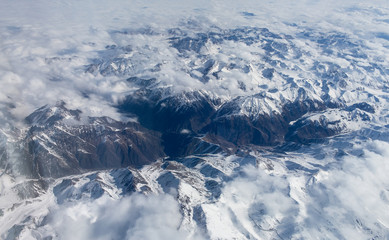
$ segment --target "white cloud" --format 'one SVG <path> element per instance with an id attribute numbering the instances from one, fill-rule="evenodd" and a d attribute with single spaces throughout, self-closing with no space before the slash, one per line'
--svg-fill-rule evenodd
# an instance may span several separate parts
<path id="1" fill-rule="evenodd" d="M 208 29 L 212 25 L 224 28 L 233 28 L 237 26 L 247 26 L 268 27 L 271 31 L 285 33 L 295 33 L 302 30 L 297 27 L 292 27 L 288 23 L 296 23 L 301 27 L 313 27 L 327 31 L 338 30 L 370 39 L 378 32 L 387 32 L 387 23 L 383 20 L 389 11 L 384 2 L 379 0 L 360 3 L 353 1 L 260 1 L 188 1 L 184 3 L 174 0 L 145 2 L 141 1 L 73 1 L 61 2 L 40 0 L 33 3 L 26 1 L 8 1 L 0 3 L 0 37 L 1 41 L 0 58 L 0 102 L 5 103 L 13 102 L 17 108 L 11 110 L 14 116 L 21 119 L 40 106 L 60 100 L 66 100 L 71 106 L 80 107 L 86 114 L 97 115 L 103 114 L 116 118 L 120 117 L 111 105 L 131 90 L 125 84 L 117 82 L 122 78 L 95 76 L 83 73 L 84 66 L 90 63 L 91 59 L 98 57 L 106 45 L 116 44 L 124 46 L 130 44 L 139 47 L 139 52 L 145 51 L 155 57 L 155 62 L 167 61 L 158 77 L 168 85 L 173 85 L 178 91 L 203 88 L 200 82 L 189 77 L 185 71 L 186 65 L 177 59 L 175 50 L 168 47 L 163 30 L 173 27 L 185 27 L 197 29 Z M 242 94 L 233 78 L 244 78 L 241 73 L 225 75 L 228 79 L 220 86 L 212 80 L 205 87 L 222 94 L 238 95 Z M 225 55 L 230 56 L 234 54 L 245 59 L 249 62 L 253 60 L 252 48 L 226 43 L 222 54 L 217 53 L 215 57 L 221 60 L 228 60 Z M 132 29 L 149 28 L 162 34 L 156 36 L 126 35 L 111 34 L 115 30 Z M 388 51 L 385 47 L 376 45 L 374 55 L 384 51 Z M 154 63 L 146 57 L 140 59 L 141 64 Z M 158 49 L 154 54 L 147 47 Z M 186 22 L 191 22 L 190 27 L 182 25 Z M 381 39 L 377 42 L 385 45 L 385 40 Z M 86 99 L 84 93 L 89 93 L 91 97 Z M 246 17 L 243 12 L 250 13 Z M 243 51 L 235 51 L 237 47 Z M 92 106 L 92 110 L 85 106 Z"/>
<path id="2" fill-rule="evenodd" d="M 308 217 L 307 222 L 308 223 L 306 231 L 313 230 L 319 231 L 321 225 L 330 222 L 340 235 L 348 239 L 351 233 L 358 234 L 355 239 L 365 239 L 374 234 L 378 235 L 382 239 L 389 237 L 389 219 L 387 213 L 389 211 L 388 190 L 389 177 L 387 173 L 389 170 L 389 158 L 388 143 L 379 141 L 371 141 L 353 148 L 362 150 L 363 155 L 359 156 L 346 156 L 343 163 L 336 168 L 323 172 L 319 172 L 316 180 L 308 189 L 311 211 L 317 213 Z"/>
<path id="3" fill-rule="evenodd" d="M 119 200 L 114 200 L 106 196 L 90 202 L 75 202 L 61 205 L 49 214 L 49 225 L 47 227 L 51 228 L 62 239 L 81 239 L 79 240 L 88 239 L 148 239 L 152 240 L 157 239 L 186 239 L 190 237 L 190 233 L 180 229 L 180 225 L 182 218 L 177 201 L 171 195 L 152 195 L 146 196 L 138 194 L 134 194 Z M 43 232 L 43 229 L 37 231 Z"/>
<path id="4" fill-rule="evenodd" d="M 366 239 L 374 237 L 378 239 L 387 239 L 389 235 L 389 219 L 388 215 L 389 207 L 389 161 L 389 143 L 380 141 L 369 141 L 361 144 L 356 144 L 353 148 L 348 150 L 362 152 L 360 156 L 346 156 L 336 164 L 331 163 L 326 166 L 327 170 L 321 170 L 317 173 L 312 175 L 303 171 L 273 172 L 268 173 L 253 166 L 246 167 L 241 176 L 226 184 L 223 190 L 221 199 L 213 205 L 204 205 L 205 212 L 211 237 L 217 238 L 226 233 L 236 236 L 246 232 L 246 236 L 267 239 L 280 237 L 284 239 L 317 239 L 326 238 L 335 239 Z M 216 224 L 213 220 L 218 218 L 225 219 L 221 224 Z M 309 157 L 303 155 L 299 156 L 309 161 Z M 226 228 L 230 230 L 227 232 L 222 230 Z"/>
<path id="5" fill-rule="evenodd" d="M 250 236 L 255 239 L 266 239 L 277 238 L 277 235 L 288 238 L 288 232 L 295 227 L 295 218 L 298 213 L 298 207 L 295 201 L 288 196 L 289 192 L 289 184 L 285 177 L 279 176 L 269 175 L 262 170 L 250 165 L 244 168 L 241 176 L 226 184 L 224 188 L 220 201 L 215 204 L 213 208 L 206 205 L 204 209 L 209 227 L 208 231 L 212 239 L 222 238 L 228 235 L 231 237 L 237 237 Z M 217 218 L 224 219 L 221 224 L 217 222 Z"/>

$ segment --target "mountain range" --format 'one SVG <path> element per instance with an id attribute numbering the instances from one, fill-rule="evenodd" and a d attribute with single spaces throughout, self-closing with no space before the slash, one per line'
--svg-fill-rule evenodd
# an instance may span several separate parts
<path id="1" fill-rule="evenodd" d="M 389 65 L 384 55 L 375 49 L 370 42 L 340 31 L 322 31 L 294 24 L 287 24 L 294 32 L 285 33 L 267 28 L 244 26 L 227 28 L 209 24 L 206 29 L 196 22 L 188 21 L 174 28 L 131 28 L 108 31 L 109 37 L 116 39 L 77 66 L 80 56 L 71 52 L 43 58 L 47 66 L 77 65 L 75 71 L 86 78 L 113 79 L 108 85 L 120 89 L 111 93 L 103 83 L 101 89 L 95 92 L 86 87 L 76 92 L 85 101 L 94 101 L 99 95 L 116 115 L 102 113 L 97 116 L 86 110 L 95 107 L 84 105 L 79 109 L 67 98 L 47 103 L 26 114 L 19 123 L 6 116 L 18 105 L 7 104 L 2 110 L 0 136 L 0 239 L 267 239 L 352 239 L 385 239 L 389 237 L 388 219 L 389 197 L 386 174 L 389 140 L 389 93 Z M 56 76 L 49 83 L 66 84 L 66 77 Z M 256 14 L 244 12 L 244 18 L 253 18 Z"/>

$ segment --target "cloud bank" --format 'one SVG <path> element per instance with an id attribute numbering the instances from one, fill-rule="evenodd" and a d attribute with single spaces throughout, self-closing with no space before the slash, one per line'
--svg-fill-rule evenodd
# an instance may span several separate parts
<path id="1" fill-rule="evenodd" d="M 161 50 L 167 48 L 164 39 L 164 30 L 188 25 L 198 29 L 208 29 L 213 26 L 227 29 L 242 26 L 268 27 L 272 31 L 286 34 L 299 32 L 303 28 L 316 28 L 325 31 L 340 31 L 371 42 L 369 51 L 387 52 L 386 46 L 387 22 L 389 10 L 383 1 L 370 1 L 366 3 L 355 3 L 355 1 L 296 1 L 292 2 L 280 1 L 244 1 L 239 3 L 231 1 L 191 1 L 183 3 L 178 1 L 154 1 L 145 3 L 141 1 L 85 1 L 81 2 L 71 1 L 63 2 L 39 0 L 32 3 L 25 1 L 3 1 L 0 5 L 0 37 L 1 41 L 0 58 L 0 102 L 3 115 L 10 112 L 12 117 L 20 120 L 40 106 L 60 100 L 66 101 L 70 107 L 79 108 L 89 115 L 98 116 L 107 115 L 117 119 L 121 117 L 112 106 L 132 90 L 120 77 L 96 76 L 85 72 L 85 66 L 92 63 L 107 46 L 113 45 L 124 46 L 126 41 L 145 50 L 147 46 Z M 191 81 L 174 62 L 176 52 L 159 52 L 160 57 L 172 62 L 165 67 L 166 83 L 186 87 Z M 157 32 L 157 38 L 138 35 L 120 38 L 112 32 L 128 29 L 150 29 Z M 231 73 L 227 78 L 243 76 Z M 192 87 L 199 88 L 198 83 Z"/>
<path id="2" fill-rule="evenodd" d="M 314 239 L 318 238 L 333 239 L 387 239 L 389 235 L 389 219 L 387 213 L 389 209 L 388 173 L 389 167 L 389 143 L 381 141 L 370 141 L 357 145 L 347 151 L 362 153 L 356 156 L 348 155 L 336 162 L 331 159 L 327 159 L 329 164 L 313 174 L 302 171 L 292 171 L 285 169 L 281 171 L 266 172 L 253 166 L 246 167 L 241 176 L 226 184 L 223 190 L 221 199 L 214 205 L 205 205 L 204 209 L 210 229 L 210 236 L 214 239 L 220 238 L 225 239 L 229 236 L 238 236 L 242 238 L 267 239 Z M 222 224 L 212 221 L 216 218 L 224 219 Z M 308 155 L 301 155 L 306 161 L 311 162 Z"/>
<path id="3" fill-rule="evenodd" d="M 94 201 L 81 201 L 69 203 L 52 208 L 50 213 L 47 217 L 48 224 L 31 232 L 25 232 L 25 237 L 30 236 L 39 236 L 38 239 L 50 236 L 56 236 L 60 239 L 74 239 L 78 240 L 87 239 L 156 239 L 196 239 L 196 237 L 189 232 L 180 228 L 182 217 L 180 213 L 178 202 L 171 195 L 154 195 L 146 196 L 138 194 L 133 195 L 114 200 L 106 195 Z"/>

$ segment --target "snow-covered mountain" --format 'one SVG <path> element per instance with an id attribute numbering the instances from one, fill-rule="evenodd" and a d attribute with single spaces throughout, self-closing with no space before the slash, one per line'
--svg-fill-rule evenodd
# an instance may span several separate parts
<path id="1" fill-rule="evenodd" d="M 172 25 L 168 9 L 161 19 L 146 20 L 152 23 L 122 25 L 126 17 L 119 14 L 126 3 L 96 6 L 95 10 L 105 18 L 115 8 L 119 17 L 105 23 L 77 16 L 90 25 L 80 25 L 80 35 L 69 37 L 66 24 L 60 31 L 42 23 L 42 29 L 47 29 L 47 36 L 40 35 L 27 25 L 12 27 L 14 16 L 5 12 L 7 26 L 0 23 L 5 48 L 0 50 L 0 83 L 5 87 L 0 90 L 0 239 L 385 239 L 389 238 L 389 177 L 389 112 L 388 7 L 381 3 L 331 9 L 335 22 L 316 10 L 301 19 L 292 19 L 285 8 L 297 9 L 292 6 L 276 5 L 280 15 L 265 4 L 259 11 L 247 2 L 241 5 L 253 7 L 253 12 L 233 4 L 239 11 L 232 13 L 221 5 L 206 9 L 199 7 L 188 11 L 200 14 L 195 16 L 181 16 Z M 156 3 L 146 6 L 135 2 L 132 8 L 152 13 L 163 8 Z M 53 14 L 54 25 L 60 26 L 64 21 Z M 360 28 L 361 21 L 372 29 Z M 276 22 L 266 11 L 280 18 Z M 307 4 L 297 0 L 296 6 Z M 4 9 L 13 9 L 10 2 Z"/>

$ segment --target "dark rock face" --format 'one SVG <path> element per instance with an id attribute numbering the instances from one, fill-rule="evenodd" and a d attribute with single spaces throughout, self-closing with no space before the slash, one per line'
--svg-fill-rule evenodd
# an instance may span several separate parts
<path id="1" fill-rule="evenodd" d="M 215 112 L 214 105 L 209 97 L 198 91 L 196 92 L 184 93 L 177 96 L 167 98 L 159 102 L 156 107 L 154 117 L 156 121 L 154 125 L 157 130 L 167 132 L 177 132 L 183 129 L 186 129 L 190 131 L 197 132 L 208 123 L 211 115 Z"/>
<path id="2" fill-rule="evenodd" d="M 76 125 L 66 125 L 58 119 L 51 121 L 53 117 L 50 117 L 51 120 L 44 119 L 45 127 L 32 127 L 29 132 L 25 140 L 28 154 L 32 160 L 33 164 L 33 168 L 40 176 L 49 177 L 58 177 L 82 172 L 86 170 L 115 168 L 131 166 L 138 167 L 152 162 L 160 158 L 165 156 L 162 147 L 159 133 L 147 129 L 134 122 L 122 123 L 106 117 L 98 118 L 88 118 L 87 123 Z"/>
<path id="3" fill-rule="evenodd" d="M 141 89 L 133 95 L 127 97 L 127 98 L 123 103 L 119 105 L 119 109 L 123 112 L 138 116 L 140 123 L 144 126 L 162 132 L 179 132 L 184 129 L 195 132 L 197 132 L 210 121 L 208 119 L 215 111 L 215 107 L 218 103 L 207 95 L 199 91 L 191 92 L 185 92 L 181 94 L 171 96 L 164 98 L 163 96 L 169 94 L 169 90 L 156 91 L 156 92 L 145 89 Z"/>
<path id="4" fill-rule="evenodd" d="M 270 136 L 270 132 L 266 130 L 264 126 L 260 127 L 255 126 L 253 122 L 246 116 L 229 116 L 227 117 L 219 118 L 212 122 L 207 128 L 208 132 L 212 134 L 220 137 L 232 143 L 240 146 L 250 144 L 264 145 L 268 145 L 272 143 L 271 141 L 274 136 Z"/>
<path id="5" fill-rule="evenodd" d="M 301 143 L 305 143 L 316 142 L 327 137 L 335 135 L 342 132 L 347 126 L 342 125 L 341 120 L 329 121 L 325 116 L 321 115 L 319 119 L 312 121 L 308 119 L 302 119 L 293 124 L 289 129 L 289 130 L 285 137 L 285 141 L 291 141 Z"/>
<path id="6" fill-rule="evenodd" d="M 306 99 L 302 101 L 297 101 L 285 104 L 283 108 L 283 112 L 282 114 L 283 118 L 288 123 L 297 119 L 309 112 L 311 112 L 320 111 L 325 109 L 329 106 L 327 106 L 323 103 L 322 102 Z"/>
<path id="7" fill-rule="evenodd" d="M 118 106 L 119 111 L 128 115 L 137 117 L 142 126 L 144 126 L 147 128 L 154 129 L 154 110 L 156 102 L 161 99 L 164 92 L 160 91 L 150 91 L 152 90 L 142 88 L 133 94 L 127 96 L 125 100 L 120 104 Z"/>
<path id="8" fill-rule="evenodd" d="M 322 110 L 327 107 L 321 102 L 306 100 L 302 101 L 291 102 L 284 105 L 282 114 L 274 114 L 270 115 L 266 114 L 261 114 L 254 118 L 250 118 L 247 116 L 240 114 L 234 114 L 240 107 L 237 101 L 228 102 L 221 107 L 216 113 L 210 124 L 205 127 L 203 131 L 219 137 L 238 146 L 242 146 L 250 144 L 265 146 L 277 145 L 285 141 L 285 135 L 287 134 L 289 126 L 289 122 L 294 121 L 308 112 Z"/>
<path id="9" fill-rule="evenodd" d="M 210 98 L 206 93 L 199 91 L 183 93 L 163 98 L 166 92 L 153 91 L 143 88 L 127 98 L 123 103 L 118 106 L 122 112 L 132 115 L 137 116 L 142 125 L 161 133 L 165 154 L 171 157 L 183 157 L 193 154 L 214 153 L 222 151 L 230 152 L 238 147 L 250 144 L 265 146 L 273 146 L 284 142 L 289 126 L 289 122 L 296 120 L 308 112 L 323 110 L 328 107 L 322 102 L 314 101 L 306 97 L 305 89 L 301 89 L 301 100 L 285 103 L 281 113 L 268 114 L 264 113 L 254 117 L 250 117 L 240 113 L 242 97 L 239 97 L 226 102 L 220 106 L 220 100 Z M 255 99 L 263 96 L 254 96 Z"/>
<path id="10" fill-rule="evenodd" d="M 313 119 L 308 117 L 304 117 L 299 119 L 295 122 L 289 126 L 288 131 L 285 136 L 285 141 L 291 141 L 299 143 L 304 143 L 319 142 L 325 138 L 333 136 L 341 133 L 347 131 L 347 122 L 354 121 L 370 121 L 372 117 L 368 114 L 372 114 L 376 111 L 371 105 L 365 102 L 357 103 L 347 107 L 343 108 L 331 109 L 336 114 L 331 120 L 326 116 L 324 112 L 313 113 L 317 117 Z"/>
<path id="11" fill-rule="evenodd" d="M 37 176 L 46 177 L 59 177 L 91 170 L 119 168 L 128 166 L 139 167 L 167 156 L 172 158 L 183 157 L 195 154 L 216 153 L 233 153 L 240 148 L 248 145 L 271 146 L 279 145 L 287 141 L 302 143 L 331 136 L 342 131 L 342 126 L 326 121 L 316 123 L 301 119 L 289 126 L 290 122 L 298 119 L 306 113 L 327 109 L 325 103 L 308 99 L 305 90 L 299 91 L 301 99 L 294 102 L 285 103 L 281 113 L 261 113 L 254 115 L 241 114 L 243 97 L 239 97 L 221 104 L 221 100 L 212 98 L 209 94 L 203 91 L 184 92 L 179 94 L 172 94 L 169 88 L 152 90 L 148 87 L 158 80 L 152 79 L 142 79 L 133 77 L 128 80 L 143 87 L 125 99 L 118 107 L 121 112 L 137 118 L 139 122 L 121 122 L 105 117 L 81 119 L 81 112 L 77 110 L 69 110 L 63 101 L 52 107 L 44 106 L 36 111 L 26 118 L 27 123 L 32 125 L 24 141 L 24 148 L 18 150 L 24 156 L 26 168 Z M 348 107 L 346 111 L 361 110 L 368 112 L 375 110 L 365 102 Z M 261 98 L 267 96 L 255 95 L 250 98 Z"/>
<path id="12" fill-rule="evenodd" d="M 357 103 L 350 106 L 345 109 L 348 111 L 352 111 L 356 109 L 359 109 L 369 113 L 375 113 L 375 111 L 374 107 L 373 107 L 369 104 L 365 102 L 360 102 L 362 103 Z"/>

